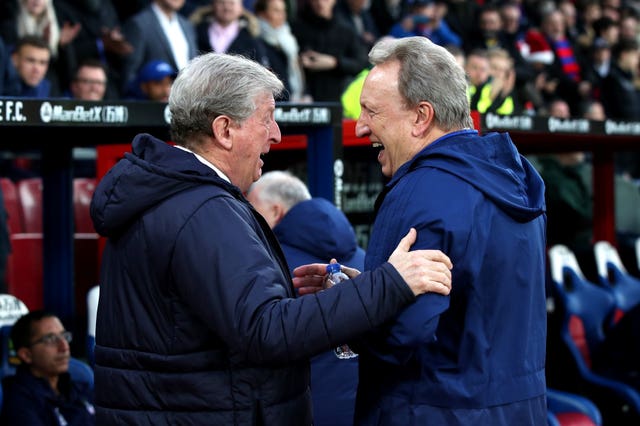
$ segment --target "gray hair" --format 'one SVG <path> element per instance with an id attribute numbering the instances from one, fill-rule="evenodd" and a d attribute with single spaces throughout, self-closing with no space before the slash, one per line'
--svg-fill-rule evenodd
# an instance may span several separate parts
<path id="1" fill-rule="evenodd" d="M 467 91 L 467 79 L 464 71 L 456 61 L 453 55 L 443 47 L 435 44 L 425 37 L 418 36 L 396 39 L 383 39 L 372 48 L 369 54 L 369 60 L 374 66 L 391 61 L 398 61 L 400 65 L 398 81 L 399 91 L 406 103 L 405 107 L 412 107 L 423 101 L 429 102 L 434 107 L 436 124 L 445 131 L 473 128 Z"/>
<path id="2" fill-rule="evenodd" d="M 275 170 L 263 174 L 260 179 L 252 184 L 248 192 L 257 189 L 257 197 L 261 202 L 280 203 L 284 205 L 287 211 L 300 202 L 311 199 L 311 196 L 307 187 L 303 181 L 290 172 L 286 171 Z"/>
<path id="3" fill-rule="evenodd" d="M 194 58 L 179 73 L 172 86 L 169 98 L 169 107 L 171 115 L 171 137 L 173 142 L 188 147 L 195 143 L 194 138 L 201 135 L 212 135 L 211 124 L 217 116 L 226 115 L 237 122 L 241 123 L 253 114 L 257 107 L 255 103 L 258 96 L 269 92 L 276 98 L 283 92 L 284 86 L 277 76 L 260 64 L 242 56 L 210 52 Z"/>

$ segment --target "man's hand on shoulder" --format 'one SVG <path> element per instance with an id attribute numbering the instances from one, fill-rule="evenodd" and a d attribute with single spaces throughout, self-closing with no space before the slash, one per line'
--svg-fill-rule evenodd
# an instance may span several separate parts
<path id="1" fill-rule="evenodd" d="M 400 242 L 388 260 L 397 270 L 416 296 L 428 292 L 433 292 L 448 296 L 451 290 L 451 270 L 453 266 L 449 257 L 439 250 L 421 250 L 409 251 L 410 247 L 415 243 L 417 236 L 417 231 L 412 227 L 409 232 Z"/>

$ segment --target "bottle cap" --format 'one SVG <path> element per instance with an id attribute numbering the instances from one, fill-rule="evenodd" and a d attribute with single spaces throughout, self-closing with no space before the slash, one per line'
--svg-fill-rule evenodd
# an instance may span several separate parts
<path id="1" fill-rule="evenodd" d="M 327 273 L 333 273 L 340 272 L 341 270 L 341 265 L 338 263 L 331 263 L 327 265 L 326 269 Z"/>

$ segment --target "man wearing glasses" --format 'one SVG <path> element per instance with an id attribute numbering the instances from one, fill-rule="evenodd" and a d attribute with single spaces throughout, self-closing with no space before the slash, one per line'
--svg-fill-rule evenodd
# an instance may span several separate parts
<path id="1" fill-rule="evenodd" d="M 15 375 L 4 377 L 3 382 L 4 397 L 0 422 L 4 425 L 30 425 L 34 426 L 47 425 L 95 425 L 92 392 L 86 384 L 72 381 L 68 372 L 69 368 L 71 333 L 65 330 L 60 320 L 55 315 L 42 311 L 32 311 L 19 318 L 12 328 L 10 337 L 17 356 L 20 362 Z"/>
<path id="2" fill-rule="evenodd" d="M 79 64 L 73 79 L 70 84 L 70 95 L 73 99 L 93 101 L 100 101 L 104 99 L 107 91 L 107 71 L 103 63 L 96 59 L 92 58 L 88 58 Z"/>

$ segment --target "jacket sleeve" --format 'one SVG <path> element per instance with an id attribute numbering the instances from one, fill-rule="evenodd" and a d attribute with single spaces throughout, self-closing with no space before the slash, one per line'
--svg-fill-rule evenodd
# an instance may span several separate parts
<path id="1" fill-rule="evenodd" d="M 410 360 L 419 346 L 435 341 L 436 330 L 438 326 L 440 315 L 449 308 L 450 297 L 432 293 L 428 293 L 417 297 L 416 302 L 403 309 L 392 322 L 378 329 L 375 334 L 369 334 L 366 343 L 369 352 L 380 359 L 393 364 L 404 364 Z M 431 238 L 425 234 L 431 233 L 426 229 L 417 229 L 422 241 L 434 240 L 435 236 Z M 433 248 L 433 246 L 416 246 L 420 241 L 411 249 L 418 249 Z"/>
<path id="2" fill-rule="evenodd" d="M 415 178 L 403 180 L 393 192 L 388 195 L 387 207 L 381 208 L 376 219 L 376 224 L 384 224 L 384 228 L 379 231 L 384 241 L 377 241 L 384 245 L 384 253 L 379 254 L 380 257 L 388 256 L 408 230 L 413 226 L 417 231 L 417 239 L 410 250 L 431 249 L 439 249 L 454 259 L 452 244 L 453 240 L 460 241 L 466 237 L 466 225 L 458 230 L 453 230 L 458 225 L 452 225 L 452 221 L 465 223 L 466 219 L 460 217 L 466 209 L 457 208 L 447 194 L 452 192 L 453 188 L 429 188 L 429 192 L 425 194 L 425 185 L 420 186 L 420 180 Z M 372 333 L 367 333 L 366 338 L 353 343 L 357 352 L 359 345 L 364 345 L 367 352 L 387 362 L 395 364 L 405 364 L 415 355 L 416 349 L 435 340 L 440 317 L 449 307 L 451 296 L 445 296 L 433 293 L 428 293 L 418 297 L 415 303 L 403 309 L 392 321 L 377 329 Z M 453 291 L 457 283 L 455 276 L 458 266 L 454 261 Z"/>
<path id="3" fill-rule="evenodd" d="M 389 319 L 402 307 L 415 300 L 412 292 L 394 268 L 389 264 L 319 294 L 296 298 L 289 277 L 286 264 L 278 261 L 278 249 L 271 246 L 263 231 L 247 207 L 229 197 L 220 197 L 208 202 L 188 220 L 179 236 L 172 261 L 171 270 L 178 282 L 178 290 L 187 305 L 225 343 L 233 362 L 284 363 L 309 357 L 350 339 Z"/>

